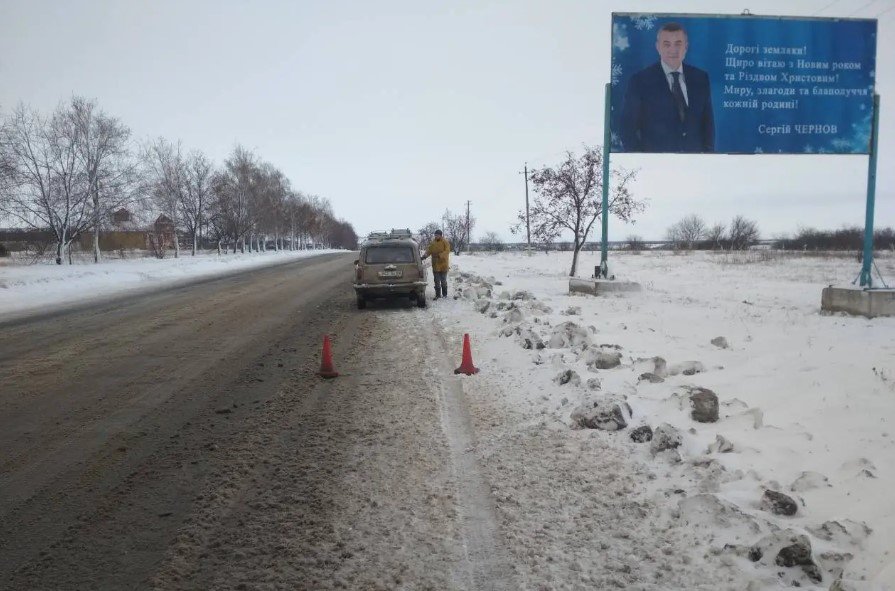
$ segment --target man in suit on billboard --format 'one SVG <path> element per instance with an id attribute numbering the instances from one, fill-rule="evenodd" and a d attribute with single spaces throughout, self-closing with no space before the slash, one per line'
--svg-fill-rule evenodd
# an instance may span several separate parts
<path id="1" fill-rule="evenodd" d="M 625 152 L 714 152 L 714 121 L 708 72 L 683 63 L 688 47 L 688 35 L 679 23 L 666 23 L 657 33 L 656 48 L 661 59 L 657 62 L 631 76 L 624 99 L 621 123 L 621 139 Z"/>

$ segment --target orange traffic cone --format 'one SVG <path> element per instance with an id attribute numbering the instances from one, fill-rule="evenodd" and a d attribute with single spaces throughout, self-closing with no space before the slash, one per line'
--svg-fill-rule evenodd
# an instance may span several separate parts
<path id="1" fill-rule="evenodd" d="M 461 364 L 459 368 L 455 369 L 454 373 L 459 374 L 472 375 L 478 373 L 479 369 L 474 366 L 472 358 L 469 335 L 464 333 L 464 335 L 462 358 Z"/>
<path id="2" fill-rule="evenodd" d="M 333 366 L 331 348 L 329 336 L 324 334 L 321 369 L 317 374 L 324 378 L 334 378 L 339 376 L 339 373 L 335 371 Z"/>

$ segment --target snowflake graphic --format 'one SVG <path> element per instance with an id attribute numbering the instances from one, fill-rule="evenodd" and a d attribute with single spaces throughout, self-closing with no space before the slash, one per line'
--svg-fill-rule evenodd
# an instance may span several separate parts
<path id="1" fill-rule="evenodd" d="M 617 23 L 613 25 L 613 45 L 617 50 L 622 51 L 626 50 L 630 46 L 626 26 Z"/>
<path id="2" fill-rule="evenodd" d="M 652 30 L 655 26 L 657 18 L 651 15 L 645 15 L 634 18 L 634 25 L 637 30 Z"/>
<path id="3" fill-rule="evenodd" d="M 620 64 L 616 64 L 612 66 L 611 73 L 611 82 L 612 86 L 616 86 L 618 83 L 621 76 L 623 72 L 623 68 Z"/>
<path id="4" fill-rule="evenodd" d="M 834 149 L 838 152 L 849 152 L 853 151 L 852 143 L 848 140 L 843 138 L 836 138 L 831 143 Z"/>
<path id="5" fill-rule="evenodd" d="M 856 153 L 864 153 L 869 150 L 872 132 L 872 109 L 866 110 L 862 114 L 862 120 L 857 123 L 852 124 L 852 135 L 848 142 L 851 152 Z"/>

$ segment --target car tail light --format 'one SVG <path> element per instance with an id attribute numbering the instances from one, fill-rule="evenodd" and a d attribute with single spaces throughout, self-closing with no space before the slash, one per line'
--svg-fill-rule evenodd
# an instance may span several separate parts
<path id="1" fill-rule="evenodd" d="M 363 276 L 363 270 L 361 266 L 357 265 L 355 269 L 356 273 L 356 279 L 357 281 L 361 281 Z"/>

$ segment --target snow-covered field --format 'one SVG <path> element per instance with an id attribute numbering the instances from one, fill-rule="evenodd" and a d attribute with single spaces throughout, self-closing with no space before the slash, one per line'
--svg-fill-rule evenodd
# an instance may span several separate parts
<path id="1" fill-rule="evenodd" d="M 489 483 L 523 588 L 732 589 L 760 590 L 797 584 L 810 589 L 895 590 L 895 357 L 895 318 L 868 318 L 820 314 L 821 288 L 851 283 L 861 268 L 853 257 L 803 256 L 762 251 L 741 253 L 611 253 L 609 270 L 621 279 L 639 282 L 642 292 L 594 297 L 567 293 L 571 253 L 465 255 L 453 258 L 448 301 L 431 302 L 427 312 L 459 355 L 461 334 L 469 332 L 479 375 L 461 378 L 477 437 L 474 452 Z M 82 300 L 326 252 L 318 251 L 114 261 L 101 264 L 0 266 L 0 321 L 33 309 L 48 309 Z M 895 260 L 889 255 L 876 260 L 885 280 L 895 284 Z M 578 266 L 583 277 L 592 273 L 598 255 L 586 253 Z M 635 442 L 631 437 L 645 425 L 653 431 L 653 441 Z M 704 401 L 703 422 L 693 419 L 694 401 Z M 414 315 L 392 314 L 393 322 L 412 324 Z M 718 400 L 718 420 L 712 420 L 712 392 Z"/>
<path id="2" fill-rule="evenodd" d="M 610 269 L 618 278 L 641 283 L 642 293 L 595 296 L 568 295 L 569 253 L 455 256 L 450 289 L 461 298 L 433 304 L 440 321 L 457 334 L 469 332 L 481 373 L 465 382 L 469 398 L 476 404 L 481 441 L 478 453 L 492 480 L 505 527 L 528 539 L 538 570 L 564 560 L 570 569 L 587 571 L 588 551 L 608 542 L 602 560 L 619 551 L 615 541 L 633 538 L 659 545 L 660 556 L 644 554 L 641 575 L 630 574 L 621 556 L 618 577 L 591 581 L 628 588 L 700 588 L 767 589 L 797 581 L 803 587 L 829 590 L 844 569 L 842 589 L 895 589 L 895 428 L 895 319 L 821 314 L 822 287 L 850 284 L 861 268 L 853 257 L 800 256 L 760 252 L 611 254 Z M 627 507 L 650 521 L 595 514 L 594 499 L 611 493 L 643 502 Z M 720 402 L 717 422 L 698 422 L 691 415 L 694 398 L 712 398 L 699 388 L 711 390 Z M 876 261 L 888 283 L 895 283 L 895 259 L 882 256 Z M 644 424 L 657 433 L 652 442 L 635 443 L 630 435 Z M 588 420 L 612 428 L 620 418 L 628 425 L 620 431 L 575 428 Z M 657 450 L 660 430 L 681 442 L 677 449 Z M 605 488 L 581 485 L 594 470 L 604 470 Z M 582 277 L 591 273 L 600 256 L 588 253 L 579 266 Z M 724 575 L 717 581 L 699 577 L 703 561 Z M 522 461 L 514 463 L 505 448 L 509 440 Z M 596 444 L 604 458 L 588 456 Z M 762 503 L 768 489 L 790 498 L 773 495 Z M 627 523 L 621 532 L 612 521 Z"/>

